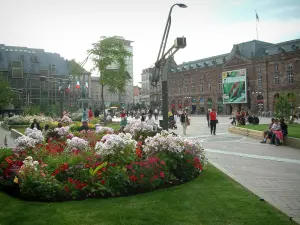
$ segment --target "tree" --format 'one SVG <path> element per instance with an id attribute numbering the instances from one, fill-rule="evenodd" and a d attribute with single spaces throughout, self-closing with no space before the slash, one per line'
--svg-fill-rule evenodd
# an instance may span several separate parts
<path id="1" fill-rule="evenodd" d="M 70 72 L 70 74 L 75 76 L 79 76 L 83 75 L 86 71 L 79 63 L 77 63 L 75 59 L 70 60 L 68 61 L 68 65 Z"/>
<path id="2" fill-rule="evenodd" d="M 0 73 L 0 110 L 4 109 L 11 103 L 14 98 L 14 93 L 10 87 L 9 83 L 5 80 L 2 73 Z"/>
<path id="3" fill-rule="evenodd" d="M 289 118 L 290 116 L 291 106 L 289 100 L 289 96 L 285 94 L 281 94 L 276 98 L 275 109 L 275 113 L 276 117 L 281 118 L 285 118 L 285 117 Z"/>
<path id="4" fill-rule="evenodd" d="M 104 105 L 104 98 L 103 94 L 105 85 L 111 93 L 124 93 L 127 81 L 131 79 L 129 74 L 126 69 L 126 60 L 133 55 L 128 51 L 126 49 L 123 42 L 115 37 L 101 37 L 100 41 L 91 45 L 94 47 L 87 52 L 91 55 L 94 66 L 93 69 L 100 73 L 100 77 L 99 81 L 101 86 L 101 97 L 102 105 Z M 103 109 L 104 115 L 104 122 L 106 125 L 106 120 L 105 109 Z"/>

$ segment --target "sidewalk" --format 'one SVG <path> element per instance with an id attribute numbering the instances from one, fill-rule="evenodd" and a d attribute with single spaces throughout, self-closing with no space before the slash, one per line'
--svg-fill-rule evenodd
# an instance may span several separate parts
<path id="1" fill-rule="evenodd" d="M 1 122 L 0 125 L 0 148 L 6 147 L 5 146 L 4 144 L 5 134 L 7 138 L 7 143 L 9 148 L 13 148 L 15 145 L 13 137 L 11 136 L 11 132 L 8 130 L 4 129 L 1 125 Z"/>

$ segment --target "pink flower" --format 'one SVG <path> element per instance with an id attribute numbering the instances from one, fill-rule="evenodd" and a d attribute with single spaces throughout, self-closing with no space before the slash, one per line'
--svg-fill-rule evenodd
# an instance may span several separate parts
<path id="1" fill-rule="evenodd" d="M 160 171 L 160 177 L 163 178 L 165 177 L 165 175 L 163 171 Z"/>

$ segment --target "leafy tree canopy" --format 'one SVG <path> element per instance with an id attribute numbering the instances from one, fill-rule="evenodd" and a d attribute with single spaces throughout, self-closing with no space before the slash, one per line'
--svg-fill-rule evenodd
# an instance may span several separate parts
<path id="1" fill-rule="evenodd" d="M 127 59 L 133 55 L 125 48 L 123 41 L 115 37 L 102 37 L 101 40 L 93 44 L 93 48 L 87 52 L 91 54 L 94 67 L 93 69 L 100 73 L 100 84 L 107 87 L 111 93 L 125 93 L 125 88 L 127 81 L 131 79 L 129 74 L 126 69 L 127 63 Z"/>
<path id="2" fill-rule="evenodd" d="M 77 63 L 75 59 L 70 60 L 68 62 L 68 66 L 70 70 L 70 74 L 76 76 L 82 76 L 83 74 L 87 72 L 79 63 Z"/>
<path id="3" fill-rule="evenodd" d="M 14 97 L 14 93 L 11 89 L 9 84 L 4 78 L 2 73 L 0 73 L 0 110 L 3 109 L 9 105 L 12 101 Z"/>

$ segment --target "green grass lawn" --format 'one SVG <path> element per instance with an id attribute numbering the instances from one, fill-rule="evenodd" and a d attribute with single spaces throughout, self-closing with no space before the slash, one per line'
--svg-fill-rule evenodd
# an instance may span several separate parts
<path id="1" fill-rule="evenodd" d="M 28 128 L 23 127 L 15 128 L 11 127 L 14 129 L 18 131 L 23 134 L 25 134 L 25 130 Z"/>
<path id="2" fill-rule="evenodd" d="M 300 124 L 288 124 L 288 135 L 289 137 L 300 138 Z M 264 124 L 254 125 L 250 124 L 248 125 L 239 125 L 239 127 L 250 129 L 254 130 L 263 131 L 267 130 L 269 125 L 268 124 Z"/>
<path id="3" fill-rule="evenodd" d="M 232 180 L 212 166 L 208 166 L 200 177 L 188 183 L 175 187 L 160 190 L 149 193 L 126 197 L 102 199 L 91 199 L 83 201 L 78 201 L 58 203 L 50 203 L 28 202 L 21 201 L 0 192 L 0 225 L 6 225 L 14 224 L 23 225 L 60 225 L 64 224 L 79 225 L 147 225 L 243 225 L 281 225 L 296 224 L 283 214 L 263 201 L 259 201 L 258 197 L 249 192 L 236 182 Z"/>

